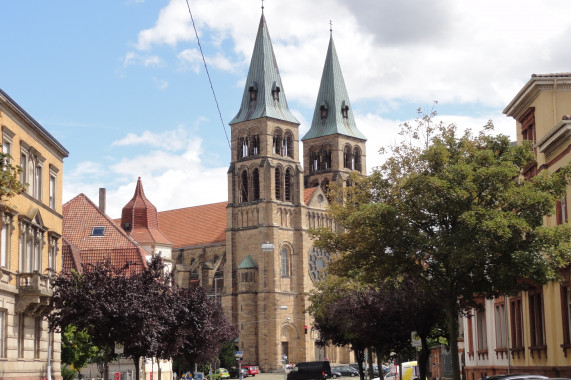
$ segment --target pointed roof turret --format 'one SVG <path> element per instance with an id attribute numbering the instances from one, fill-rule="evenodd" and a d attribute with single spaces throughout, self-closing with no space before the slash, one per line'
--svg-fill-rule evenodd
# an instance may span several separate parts
<path id="1" fill-rule="evenodd" d="M 356 138 L 366 140 L 365 136 L 357 129 L 348 96 L 340 65 L 338 59 L 332 36 L 331 35 L 316 104 L 310 129 L 302 139 L 304 140 L 336 134 L 339 134 Z"/>
<path id="2" fill-rule="evenodd" d="M 244 91 L 240 109 L 238 113 L 229 124 L 234 124 L 263 117 L 269 117 L 294 123 L 299 124 L 299 122 L 291 112 L 288 107 L 278 68 L 265 19 L 264 14 L 262 13 Z"/>
<path id="3" fill-rule="evenodd" d="M 149 242 L 153 242 L 165 244 L 172 244 L 168 238 L 160 231 L 158 221 L 158 215 L 156 207 L 147 199 L 144 193 L 141 179 L 139 176 L 133 198 L 122 208 L 121 227 L 131 236 L 140 243 Z"/>

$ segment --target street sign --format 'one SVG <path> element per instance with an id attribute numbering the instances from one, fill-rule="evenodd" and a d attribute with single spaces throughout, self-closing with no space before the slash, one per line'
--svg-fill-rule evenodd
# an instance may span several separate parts
<path id="1" fill-rule="evenodd" d="M 124 347 L 122 343 L 116 342 L 115 345 L 115 349 L 113 350 L 116 352 L 114 353 L 119 355 L 124 353 Z"/>
<path id="2" fill-rule="evenodd" d="M 416 331 L 412 331 L 414 332 L 411 332 L 411 343 L 412 347 L 421 347 L 421 339 L 419 335 L 418 335 Z"/>
<path id="3" fill-rule="evenodd" d="M 236 358 L 241 358 L 239 359 L 243 358 L 243 351 L 236 351 L 235 354 Z"/>

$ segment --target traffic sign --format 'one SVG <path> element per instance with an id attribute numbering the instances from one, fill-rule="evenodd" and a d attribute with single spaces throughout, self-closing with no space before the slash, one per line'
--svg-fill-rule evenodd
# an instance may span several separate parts
<path id="1" fill-rule="evenodd" d="M 242 358 L 243 356 L 243 351 L 236 351 L 235 354 L 236 358 Z"/>

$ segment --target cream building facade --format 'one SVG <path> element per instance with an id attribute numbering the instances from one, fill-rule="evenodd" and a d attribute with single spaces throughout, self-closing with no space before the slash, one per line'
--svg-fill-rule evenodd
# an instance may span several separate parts
<path id="1" fill-rule="evenodd" d="M 528 289 L 515 296 L 508 296 L 497 299 L 484 301 L 485 311 L 473 311 L 471 318 L 463 318 L 466 379 L 472 380 L 501 373 L 530 373 L 546 375 L 552 377 L 571 377 L 571 267 L 561 270 L 562 281 L 539 286 L 530 285 Z M 571 154 L 571 73 L 533 75 L 503 112 L 516 120 L 518 145 L 525 140 L 532 140 L 537 163 L 527 167 L 523 174 L 529 179 L 544 170 L 555 172 L 570 162 Z M 557 204 L 553 215 L 544 219 L 545 226 L 553 226 L 568 222 L 568 196 L 564 196 Z"/>
<path id="2" fill-rule="evenodd" d="M 60 334 L 49 333 L 45 318 L 51 293 L 48 268 L 59 271 L 61 267 L 62 205 L 62 189 L 63 159 L 68 156 L 68 151 L 20 106 L 0 89 L 0 124 L 2 132 L 3 152 L 12 155 L 12 163 L 23 168 L 20 181 L 29 185 L 26 192 L 0 202 L 0 348 L 0 379 L 19 379 L 60 378 Z"/>

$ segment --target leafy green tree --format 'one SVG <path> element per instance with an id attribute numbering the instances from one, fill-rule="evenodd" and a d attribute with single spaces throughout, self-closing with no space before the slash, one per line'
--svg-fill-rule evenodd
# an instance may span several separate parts
<path id="1" fill-rule="evenodd" d="M 99 349 L 95 346 L 92 343 L 89 335 L 85 329 L 80 330 L 74 325 L 67 325 L 64 329 L 61 335 L 62 336 L 61 359 L 62 363 L 69 365 L 69 368 L 77 374 L 89 363 L 94 362 L 98 357 Z"/>
<path id="2" fill-rule="evenodd" d="M 17 165 L 13 165 L 11 161 L 12 159 L 11 154 L 0 152 L 0 201 L 7 199 L 21 193 L 26 190 L 27 185 L 20 182 L 20 174 L 22 170 L 21 166 Z"/>
<path id="3" fill-rule="evenodd" d="M 518 279 L 525 278 L 541 283 L 556 278 L 558 269 L 570 263 L 571 232 L 567 224 L 550 229 L 543 226 L 543 217 L 553 212 L 555 201 L 564 195 L 569 179 L 569 165 L 556 173 L 541 172 L 533 178 L 525 180 L 519 174 L 535 160 L 530 144 L 514 146 L 505 135 L 491 135 L 494 126 L 489 125 L 476 135 L 468 131 L 460 133 L 455 125 L 433 124 L 434 113 L 419 117 L 416 124 L 405 124 L 402 131 L 403 143 L 392 147 L 388 160 L 367 177 L 353 177 L 354 186 L 333 191 L 330 212 L 341 228 L 334 231 L 319 228 L 315 234 L 321 247 L 341 253 L 342 257 L 332 265 L 331 272 L 341 274 L 349 274 L 374 284 L 407 275 L 419 278 L 419 285 L 435 294 L 445 312 L 455 380 L 460 378 L 457 341 L 457 319 L 460 312 L 475 305 L 475 296 L 493 297 L 518 291 L 521 285 Z"/>

